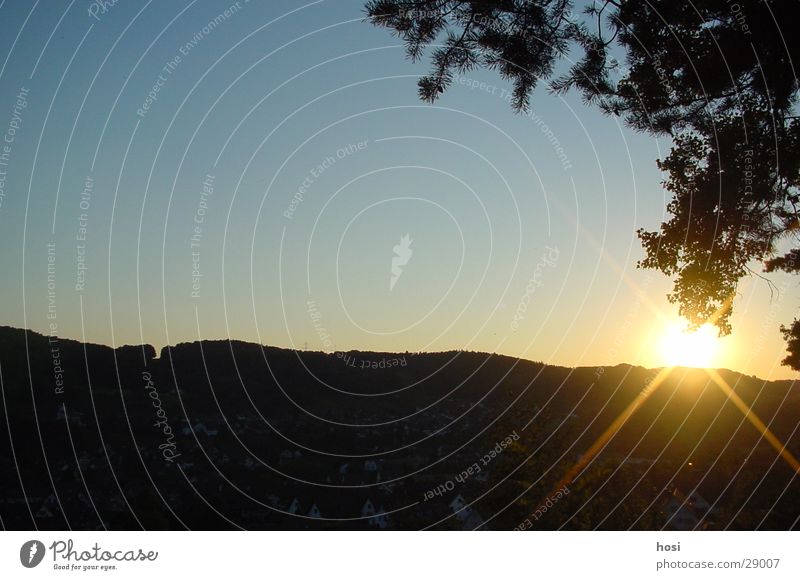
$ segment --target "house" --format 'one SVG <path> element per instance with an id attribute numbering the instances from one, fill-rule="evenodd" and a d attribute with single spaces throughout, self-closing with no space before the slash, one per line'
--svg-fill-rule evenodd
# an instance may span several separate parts
<path id="1" fill-rule="evenodd" d="M 368 460 L 363 463 L 363 469 L 361 463 L 352 464 L 348 463 L 344 463 L 339 466 L 338 475 L 338 483 L 346 485 L 359 485 L 379 483 L 381 480 L 381 473 L 380 475 L 381 465 L 379 461 Z"/>
<path id="2" fill-rule="evenodd" d="M 682 493 L 680 489 L 675 486 L 669 495 L 665 508 L 668 518 L 668 525 L 673 528 L 679 530 L 693 530 L 700 522 L 703 514 L 699 514 L 689 497 Z M 708 505 L 702 497 L 697 494 L 700 500 L 705 503 L 706 509 L 708 509 Z"/>
<path id="3" fill-rule="evenodd" d="M 47 519 L 53 517 L 53 512 L 50 508 L 54 509 L 58 509 L 57 506 L 56 497 L 51 493 L 47 498 L 39 509 L 36 513 L 36 519 Z"/>
<path id="4" fill-rule="evenodd" d="M 202 423 L 197 423 L 194 428 L 195 433 L 202 433 L 208 436 L 217 436 L 219 430 L 206 427 L 206 425 Z"/>
<path id="5" fill-rule="evenodd" d="M 295 497 L 290 504 L 287 510 L 288 514 L 295 514 L 299 512 L 300 506 L 299 500 Z"/>
<path id="6" fill-rule="evenodd" d="M 191 426 L 185 427 L 181 430 L 183 435 L 191 435 L 192 433 L 199 434 L 203 434 L 209 436 L 218 436 L 218 429 L 213 429 L 207 428 L 204 423 L 199 422 L 192 428 Z"/>
<path id="7" fill-rule="evenodd" d="M 40 519 L 44 519 L 53 518 L 53 513 L 47 506 L 43 504 L 40 508 L 35 514 L 35 518 Z"/>
<path id="8" fill-rule="evenodd" d="M 696 510 L 702 513 L 706 513 L 711 507 L 707 500 L 702 496 L 695 490 L 689 494 L 688 499 L 689 504 Z"/>
<path id="9" fill-rule="evenodd" d="M 667 512 L 669 516 L 669 525 L 673 528 L 679 530 L 692 530 L 699 522 L 699 520 L 690 507 L 673 497 L 669 501 L 667 505 Z"/>
<path id="10" fill-rule="evenodd" d="M 361 510 L 361 517 L 367 517 L 374 516 L 376 512 L 373 504 L 370 499 L 367 499 L 363 506 Z"/>
<path id="11" fill-rule="evenodd" d="M 80 426 L 84 426 L 84 413 L 77 411 L 71 411 L 67 413 L 63 404 L 58 410 L 56 414 L 56 419 L 59 421 L 66 421 L 68 415 L 69 419 L 69 423 L 73 425 Z"/>
<path id="12" fill-rule="evenodd" d="M 473 530 L 482 525 L 485 521 L 476 510 L 467 505 L 466 501 L 460 493 L 449 505 L 453 513 L 457 519 L 462 525 L 465 530 Z"/>
<path id="13" fill-rule="evenodd" d="M 374 516 L 369 519 L 369 525 L 376 528 L 381 529 L 386 529 L 389 523 L 388 520 L 388 516 L 385 512 L 384 508 L 381 504 Z"/>

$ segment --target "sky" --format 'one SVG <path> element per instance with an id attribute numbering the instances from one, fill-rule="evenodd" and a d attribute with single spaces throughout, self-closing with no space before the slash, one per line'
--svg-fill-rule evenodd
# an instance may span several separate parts
<path id="1" fill-rule="evenodd" d="M 527 114 L 514 113 L 508 101 L 509 84 L 492 70 L 463 74 L 433 106 L 417 99 L 416 79 L 429 70 L 428 61 L 410 62 L 397 38 L 365 21 L 361 0 L 240 2 L 205 1 L 97 3 L 75 0 L 58 4 L 10 1 L 0 4 L 0 134 L 1 324 L 107 345 L 150 343 L 157 347 L 196 340 L 226 338 L 312 350 L 436 351 L 458 349 L 499 353 L 568 366 L 635 364 L 651 367 L 663 365 L 657 345 L 678 308 L 666 299 L 672 283 L 662 274 L 635 268 L 643 253 L 635 230 L 658 228 L 669 199 L 655 162 L 669 151 L 669 142 L 636 133 L 582 103 L 578 95 L 554 96 L 540 85 Z M 794 280 L 781 274 L 743 280 L 734 305 L 733 334 L 721 340 L 715 365 L 766 378 L 794 377 L 780 362 L 786 351 L 778 326 L 791 321 L 799 303 Z"/>

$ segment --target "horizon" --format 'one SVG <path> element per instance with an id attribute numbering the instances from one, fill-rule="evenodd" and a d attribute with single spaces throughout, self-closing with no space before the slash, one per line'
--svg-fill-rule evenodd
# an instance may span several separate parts
<path id="1" fill-rule="evenodd" d="M 215 335 L 294 348 L 307 342 L 328 350 L 327 339 L 342 349 L 424 350 L 473 349 L 568 366 L 621 362 L 656 367 L 664 328 L 678 319 L 676 306 L 668 302 L 669 277 L 635 267 L 643 252 L 635 230 L 654 228 L 663 218 L 667 195 L 654 160 L 665 156 L 671 141 L 644 135 L 584 104 L 574 92 L 558 97 L 539 87 L 526 114 L 511 111 L 510 84 L 493 71 L 478 70 L 459 76 L 434 106 L 420 102 L 415 85 L 424 68 L 403 58 L 402 43 L 364 20 L 362 0 L 322 1 L 300 7 L 287 0 L 263 5 L 244 2 L 229 11 L 207 0 L 140 13 L 134 5 L 117 4 L 94 18 L 79 10 L 65 13 L 63 21 L 36 11 L 38 26 L 60 30 L 43 49 L 34 34 L 21 34 L 1 72 L 7 84 L 0 103 L 15 125 L 0 213 L 3 270 L 20 274 L 6 279 L 0 323 L 47 332 L 54 323 L 58 332 L 102 344 L 146 342 L 156 347 Z M 718 339 L 713 364 L 768 378 L 792 378 L 798 375 L 780 363 L 787 349 L 777 326 L 792 321 L 791 275 L 773 272 L 770 284 L 755 276 L 743 280 L 734 303 L 732 335 Z M 7 6 L 7 27 L 23 25 L 27 7 Z"/>
<path id="2" fill-rule="evenodd" d="M 231 338 L 205 338 L 180 342 L 169 345 L 157 346 L 151 343 L 128 343 L 113 345 L 91 342 L 84 342 L 79 339 L 66 336 L 57 336 L 58 341 L 66 340 L 79 343 L 83 345 L 99 346 L 111 349 L 147 347 L 152 347 L 155 353 L 153 360 L 160 360 L 165 349 L 205 342 L 226 342 L 230 344 L 237 343 L 271 349 L 282 350 L 298 353 L 309 353 L 330 356 L 349 353 L 395 355 L 410 355 L 415 356 L 457 353 L 462 354 L 486 355 L 490 357 L 504 357 L 526 362 L 552 367 L 572 370 L 591 369 L 605 369 L 623 366 L 650 371 L 658 371 L 670 368 L 677 370 L 702 371 L 704 367 L 700 366 L 676 365 L 670 366 L 666 365 L 650 367 L 622 361 L 611 364 L 591 364 L 574 366 L 553 364 L 540 360 L 510 355 L 504 353 L 475 350 L 454 349 L 435 351 L 380 351 L 365 349 L 354 349 L 329 351 L 309 349 L 255 342 Z M 765 378 L 724 367 L 716 367 L 712 370 L 729 372 L 768 383 L 791 381 L 796 382 L 796 378 Z M 0 325 L 0 330 L 7 329 L 28 333 L 33 333 L 43 337 L 52 336 L 45 333 L 29 329 Z"/>

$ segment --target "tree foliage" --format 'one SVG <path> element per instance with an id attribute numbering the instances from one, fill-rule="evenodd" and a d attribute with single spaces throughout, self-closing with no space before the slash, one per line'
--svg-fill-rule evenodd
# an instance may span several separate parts
<path id="1" fill-rule="evenodd" d="M 514 86 L 512 106 L 525 111 L 539 80 L 556 93 L 574 90 L 606 113 L 621 116 L 633 129 L 673 138 L 673 148 L 657 165 L 666 174 L 664 185 L 671 195 L 666 218 L 657 231 L 638 230 L 646 254 L 639 267 L 658 269 L 675 280 L 669 298 L 693 325 L 711 322 L 727 335 L 739 281 L 759 270 L 800 272 L 800 222 L 797 211 L 800 201 L 800 124 L 795 112 L 799 86 L 793 63 L 800 63 L 800 37 L 790 28 L 800 15 L 800 2 L 781 0 L 693 0 L 594 0 L 577 7 L 569 0 L 371 0 L 365 6 L 371 22 L 393 30 L 404 41 L 410 58 L 417 60 L 429 53 L 433 70 L 419 81 L 420 98 L 432 102 L 447 89 L 455 76 L 480 66 L 496 70 Z M 784 363 L 800 371 L 800 320 L 782 328 L 790 352 Z"/>

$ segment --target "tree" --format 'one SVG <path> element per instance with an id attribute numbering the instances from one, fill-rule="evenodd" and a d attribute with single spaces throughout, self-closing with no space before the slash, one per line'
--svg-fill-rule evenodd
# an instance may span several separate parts
<path id="1" fill-rule="evenodd" d="M 799 86 L 793 63 L 800 62 L 800 37 L 782 28 L 800 17 L 800 3 L 781 0 L 693 0 L 593 0 L 578 12 L 569 0 L 371 0 L 365 6 L 372 23 L 391 29 L 406 43 L 408 57 L 418 61 L 429 49 L 433 70 L 419 81 L 420 98 L 432 102 L 448 88 L 454 76 L 478 67 L 493 69 L 514 84 L 512 107 L 525 111 L 538 81 L 544 81 L 552 92 L 579 91 L 585 100 L 606 113 L 622 117 L 633 129 L 674 139 L 670 154 L 656 163 L 667 175 L 663 185 L 673 195 L 667 207 L 668 218 L 656 232 L 638 230 L 646 254 L 639 267 L 657 269 L 675 280 L 669 297 L 694 327 L 710 321 L 727 335 L 738 283 L 748 275 L 762 276 L 755 269 L 800 273 L 800 220 L 797 211 L 800 200 L 800 124 L 794 113 Z M 781 327 L 790 352 L 783 363 L 800 371 L 800 319 Z M 566 73 L 555 73 L 558 63 L 571 56 L 575 62 Z"/>

